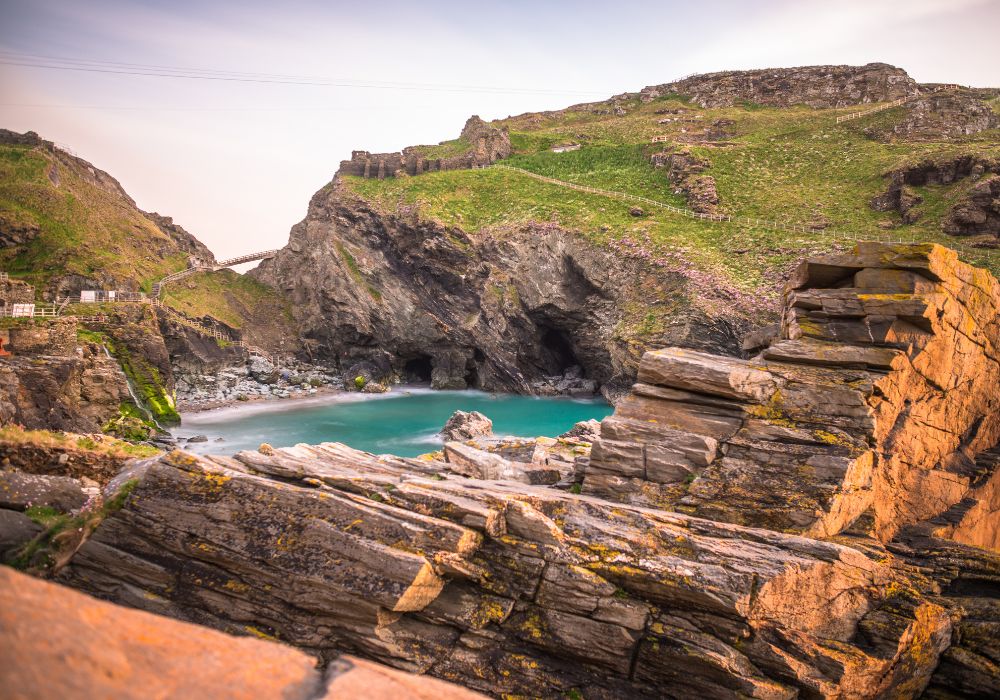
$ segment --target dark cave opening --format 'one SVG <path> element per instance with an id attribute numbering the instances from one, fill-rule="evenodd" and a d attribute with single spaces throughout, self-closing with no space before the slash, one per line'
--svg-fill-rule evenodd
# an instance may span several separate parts
<path id="1" fill-rule="evenodd" d="M 468 360 L 466 364 L 466 371 L 464 379 L 468 387 L 476 389 L 481 388 L 480 371 L 480 367 L 485 361 L 485 355 L 479 349 L 475 349 L 473 357 Z"/>
<path id="2" fill-rule="evenodd" d="M 574 351 L 569 337 L 562 331 L 556 328 L 548 326 L 541 326 L 541 345 L 539 349 L 543 369 L 549 376 L 562 375 L 571 367 L 581 366 Z"/>
<path id="3" fill-rule="evenodd" d="M 430 356 L 422 355 L 407 361 L 403 369 L 403 380 L 407 383 L 430 384 L 432 379 L 432 362 Z"/>

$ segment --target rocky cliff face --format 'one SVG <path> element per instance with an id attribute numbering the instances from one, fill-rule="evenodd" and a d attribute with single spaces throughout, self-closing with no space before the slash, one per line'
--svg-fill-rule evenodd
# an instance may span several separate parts
<path id="1" fill-rule="evenodd" d="M 703 517 L 817 537 L 834 536 L 865 516 L 879 540 L 890 541 L 903 527 L 945 517 L 952 539 L 996 548 L 1000 517 L 990 508 L 1000 492 L 1000 474 L 977 463 L 977 458 L 1000 442 L 1000 284 L 986 272 L 960 263 L 952 251 L 930 246 L 860 245 L 855 254 L 805 262 L 788 287 L 781 338 L 753 360 L 736 360 L 671 349 L 646 353 L 632 393 L 602 425 L 602 436 L 594 447 L 583 490 L 606 497 L 678 510 Z"/>
<path id="2" fill-rule="evenodd" d="M 5 331 L 9 341 L 4 345 L 15 355 L 0 358 L 0 425 L 14 423 L 32 429 L 47 429 L 80 432 L 100 432 L 104 424 L 117 414 L 121 404 L 130 400 L 125 377 L 116 361 L 108 357 L 97 345 L 76 343 L 76 323 L 58 321 L 43 325 L 36 325 L 28 322 Z"/>
<path id="3" fill-rule="evenodd" d="M 696 75 L 671 83 L 647 87 L 639 93 L 640 99 L 648 101 L 665 94 L 676 93 L 690 97 L 702 107 L 729 107 L 745 102 L 778 107 L 785 107 L 801 104 L 816 108 L 832 108 L 867 103 L 889 101 L 918 94 L 919 86 L 901 69 L 883 63 L 872 63 L 864 66 L 810 66 L 806 67 L 724 72 Z"/>
<path id="4" fill-rule="evenodd" d="M 977 92 L 970 90 L 950 90 L 931 93 L 910 101 L 904 105 L 905 117 L 887 126 L 866 128 L 866 135 L 885 140 L 914 140 L 943 141 L 979 133 L 1000 126 L 1000 118 L 986 101 Z"/>
<path id="5" fill-rule="evenodd" d="M 628 386 L 642 351 L 634 337 L 624 330 L 629 303 L 676 303 L 675 324 L 651 343 L 675 344 L 736 353 L 739 333 L 735 325 L 709 320 L 683 301 L 690 292 L 683 277 L 646 268 L 586 242 L 581 236 L 552 225 L 535 225 L 471 234 L 421 219 L 408 211 L 387 215 L 379 212 L 335 181 L 314 196 L 306 219 L 292 229 L 288 246 L 251 274 L 285 293 L 318 358 L 336 363 L 351 378 L 364 369 L 376 379 L 391 377 L 431 382 L 437 388 L 477 388 L 531 393 L 559 384 L 568 391 L 591 392 L 598 386 Z"/>

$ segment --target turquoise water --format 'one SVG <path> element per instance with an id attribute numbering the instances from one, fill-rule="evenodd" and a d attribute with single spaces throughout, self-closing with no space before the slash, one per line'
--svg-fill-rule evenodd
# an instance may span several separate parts
<path id="1" fill-rule="evenodd" d="M 229 454 L 245 449 L 255 449 L 264 441 L 278 448 L 299 443 L 341 442 L 356 448 L 378 454 L 390 453 L 402 456 L 414 456 L 438 449 L 442 443 L 437 433 L 455 410 L 480 411 L 494 421 L 494 434 L 533 437 L 542 435 L 555 436 L 571 428 L 576 422 L 593 418 L 600 419 L 611 413 L 612 407 L 603 401 L 562 398 L 542 398 L 508 395 L 493 395 L 476 391 L 437 391 L 398 388 L 385 395 L 343 394 L 308 400 L 263 402 L 182 416 L 182 426 L 173 433 L 180 438 L 202 433 L 210 439 L 207 443 L 181 444 L 184 448 L 198 453 Z"/>

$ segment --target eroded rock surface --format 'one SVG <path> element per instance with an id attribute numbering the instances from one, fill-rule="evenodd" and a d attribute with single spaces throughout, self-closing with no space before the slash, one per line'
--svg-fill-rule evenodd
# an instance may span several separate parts
<path id="1" fill-rule="evenodd" d="M 603 422 L 601 439 L 594 444 L 583 490 L 617 500 L 669 508 L 714 519 L 821 537 L 838 534 L 864 514 L 872 515 L 876 537 L 887 542 L 903 527 L 936 517 L 965 502 L 992 503 L 1000 473 L 977 466 L 976 457 L 1000 443 L 1000 285 L 988 272 L 960 263 L 954 252 L 937 246 L 860 244 L 854 254 L 807 261 L 788 284 L 781 337 L 754 359 L 742 360 L 672 349 L 646 353 L 632 394 Z M 998 512 L 968 504 L 953 517 L 952 538 L 977 544 L 993 540 L 1000 523 Z"/>
<path id="2" fill-rule="evenodd" d="M 865 103 L 889 101 L 918 94 L 920 88 L 903 70 L 883 63 L 872 63 L 862 66 L 816 66 L 724 72 L 694 75 L 672 83 L 647 87 L 640 92 L 640 99 L 648 101 L 665 94 L 676 93 L 689 96 L 700 106 L 709 108 L 728 107 L 744 102 L 779 107 L 803 104 L 816 108 L 832 108 Z"/>
<path id="3" fill-rule="evenodd" d="M 739 353 L 740 318 L 710 318 L 692 304 L 695 289 L 682 274 L 658 270 L 590 243 L 576 233 L 554 225 L 534 224 L 474 234 L 419 218 L 416 212 L 404 209 L 390 215 L 357 198 L 343 182 L 335 180 L 313 197 L 307 217 L 292 229 L 287 247 L 249 273 L 284 292 L 318 361 L 334 364 L 353 382 L 352 367 L 365 367 L 377 381 L 405 378 L 429 383 L 439 389 L 475 388 L 522 393 L 619 393 L 632 384 L 642 349 L 647 344 L 688 346 L 716 352 Z M 640 318 L 628 311 L 642 308 L 644 316 L 652 306 L 671 309 L 670 324 L 654 337 L 636 338 Z"/>

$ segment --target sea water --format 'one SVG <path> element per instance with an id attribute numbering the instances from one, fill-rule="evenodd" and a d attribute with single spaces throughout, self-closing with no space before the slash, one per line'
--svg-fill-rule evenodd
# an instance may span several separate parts
<path id="1" fill-rule="evenodd" d="M 455 410 L 478 411 L 493 420 L 495 435 L 528 437 L 556 436 L 570 429 L 576 422 L 594 418 L 599 420 L 612 412 L 612 407 L 603 400 L 556 397 L 546 398 L 487 393 L 476 391 L 434 391 L 424 388 L 395 387 L 391 393 L 380 395 L 349 393 L 298 400 L 262 402 L 182 415 L 182 426 L 172 432 L 181 439 L 198 434 L 207 436 L 209 441 L 183 444 L 184 449 L 203 454 L 229 454 L 246 449 L 255 449 L 263 442 L 278 448 L 301 443 L 341 442 L 358 449 L 378 454 L 389 453 L 401 456 L 413 456 L 439 449 L 442 443 L 439 431 Z"/>

